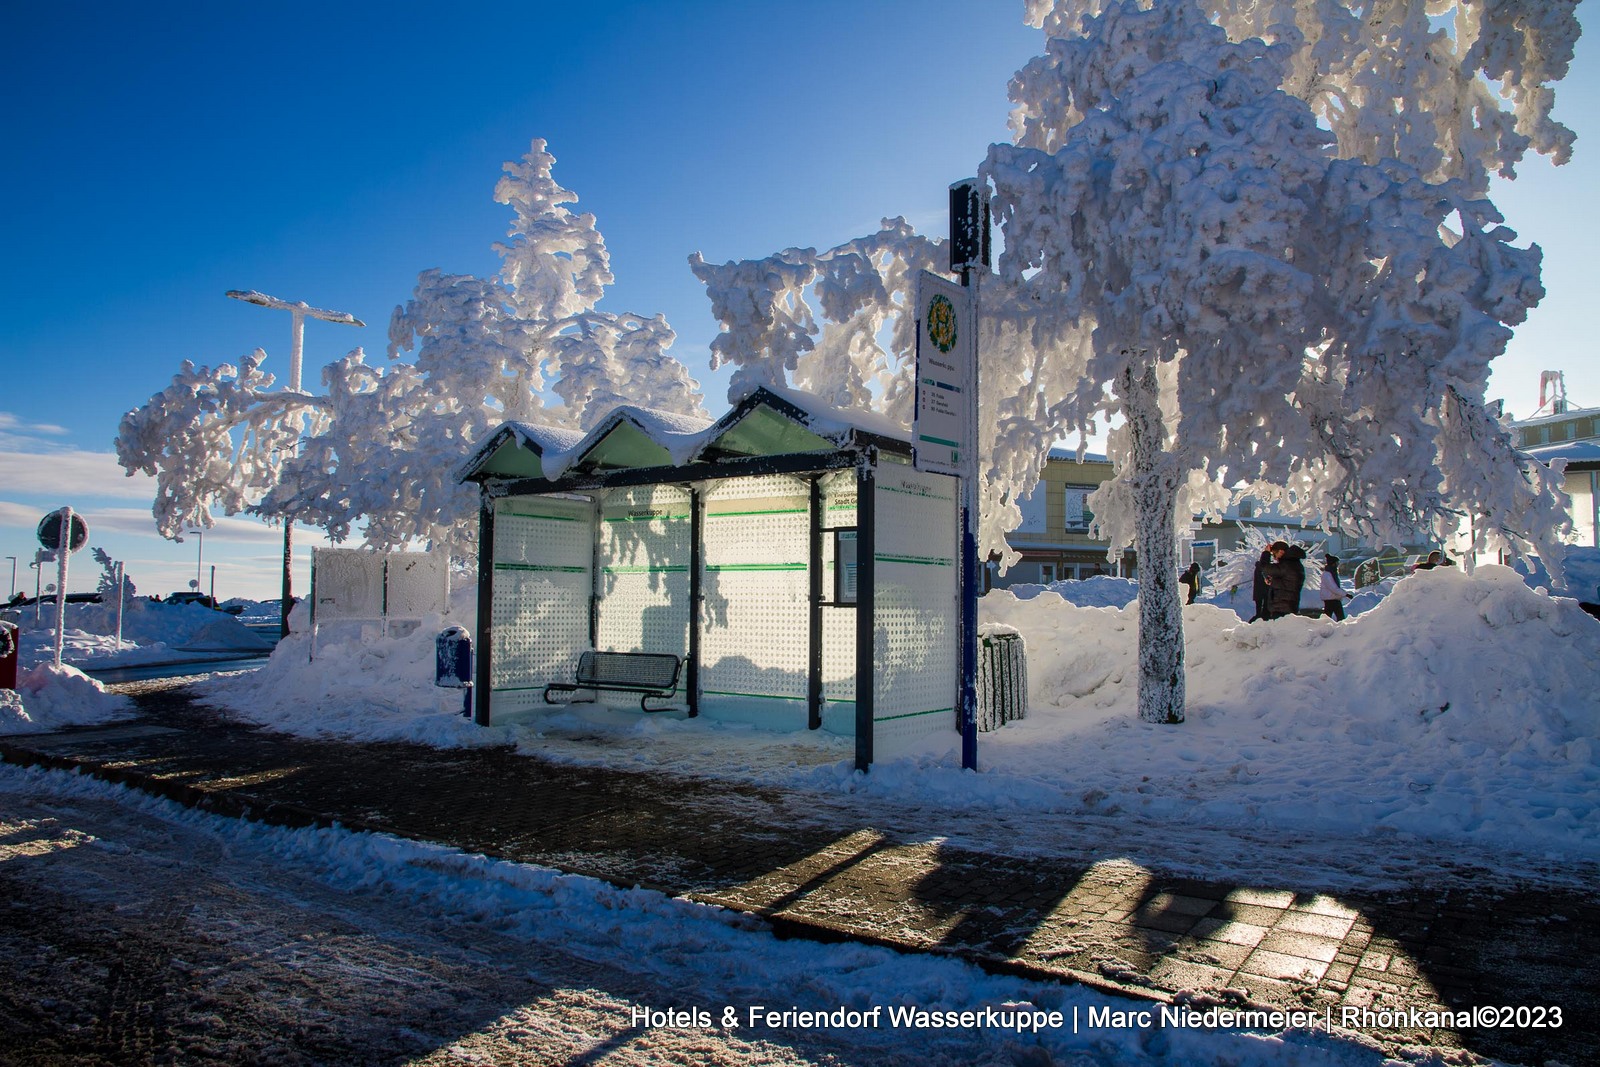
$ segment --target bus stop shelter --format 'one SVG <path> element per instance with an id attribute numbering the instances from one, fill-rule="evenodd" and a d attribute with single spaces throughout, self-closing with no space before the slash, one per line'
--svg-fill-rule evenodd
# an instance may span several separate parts
<path id="1" fill-rule="evenodd" d="M 483 726 L 531 719 L 548 712 L 545 686 L 570 682 L 584 651 L 670 653 L 684 661 L 673 702 L 690 714 L 778 730 L 821 729 L 853 738 L 861 769 L 932 733 L 955 729 L 959 675 L 959 501 L 955 478 L 914 470 L 908 433 L 882 415 L 838 411 L 799 391 L 761 386 L 713 423 L 629 406 L 617 408 L 585 434 L 521 423 L 500 426 L 462 466 L 459 480 L 480 485 L 479 603 L 474 718 Z"/>

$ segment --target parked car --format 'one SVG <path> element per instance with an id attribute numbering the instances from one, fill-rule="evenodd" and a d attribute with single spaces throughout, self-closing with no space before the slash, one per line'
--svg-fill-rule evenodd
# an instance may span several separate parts
<path id="1" fill-rule="evenodd" d="M 172 593 L 167 599 L 165 603 L 174 604 L 195 604 L 234 615 L 240 614 L 243 610 L 242 605 L 230 605 L 226 607 L 221 606 L 209 595 L 196 591 L 186 590 Z"/>

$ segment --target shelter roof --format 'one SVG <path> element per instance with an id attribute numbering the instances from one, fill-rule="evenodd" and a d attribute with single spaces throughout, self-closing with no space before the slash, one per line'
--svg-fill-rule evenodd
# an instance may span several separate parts
<path id="1" fill-rule="evenodd" d="M 626 404 L 613 410 L 586 433 L 509 422 L 496 430 L 458 469 L 457 480 L 538 479 L 554 482 L 570 475 L 627 469 L 673 468 L 725 460 L 836 451 L 874 446 L 909 455 L 911 434 L 900 423 L 875 412 L 838 410 L 813 394 L 786 388 L 759 385 L 735 401 L 733 408 L 715 422 Z"/>

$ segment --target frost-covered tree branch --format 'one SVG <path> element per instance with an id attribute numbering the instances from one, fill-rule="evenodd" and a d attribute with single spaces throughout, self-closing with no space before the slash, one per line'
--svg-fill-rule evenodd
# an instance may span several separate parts
<path id="1" fill-rule="evenodd" d="M 327 401 L 307 394 L 272 390 L 274 377 L 260 369 L 266 353 L 258 349 L 235 366 L 225 363 L 213 369 L 186 361 L 170 385 L 143 406 L 124 414 L 115 443 L 118 459 L 130 477 L 139 470 L 157 478 L 156 498 L 152 510 L 161 536 L 179 540 L 187 529 L 213 527 L 213 508 L 230 515 L 249 510 L 275 486 L 301 435 L 320 433 L 327 425 Z"/>
<path id="2" fill-rule="evenodd" d="M 1469 194 L 1483 195 L 1491 173 L 1509 178 L 1530 149 L 1559 164 L 1568 161 L 1575 134 L 1551 117 L 1555 84 L 1566 75 L 1581 30 L 1576 16 L 1577 0 L 1206 0 L 1205 11 L 1237 41 L 1261 37 L 1279 54 L 1285 73 L 1282 89 L 1308 102 L 1322 123 L 1336 135 L 1339 154 L 1371 164 L 1394 158 L 1411 164 L 1429 181 L 1459 180 Z M 1018 105 L 1012 120 L 1017 143 L 1053 152 L 1077 117 L 1058 100 L 1032 90 L 1034 85 L 1051 83 L 1052 50 L 1017 73 Z M 1077 36 L 1082 19 L 1108 6 L 1104 0 L 1024 0 L 1026 20 L 1055 41 Z"/>

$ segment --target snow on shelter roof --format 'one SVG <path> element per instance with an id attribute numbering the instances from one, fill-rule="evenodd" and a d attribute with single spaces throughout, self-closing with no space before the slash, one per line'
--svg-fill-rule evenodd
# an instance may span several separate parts
<path id="1" fill-rule="evenodd" d="M 519 421 L 508 421 L 499 427 L 457 467 L 457 481 L 465 481 L 475 475 L 488 474 L 540 476 L 543 457 L 568 452 L 580 445 L 585 438 L 583 432 Z"/>
<path id="2" fill-rule="evenodd" d="M 832 407 L 814 395 L 794 389 L 759 386 L 736 400 L 732 409 L 716 422 L 628 405 L 612 410 L 586 434 L 520 423 L 505 423 L 457 470 L 460 482 L 490 477 L 537 478 L 554 481 L 581 467 L 680 467 L 698 461 L 729 457 L 829 451 L 861 444 L 885 445 L 896 451 L 910 452 L 910 433 L 889 417 L 869 411 L 847 412 Z M 504 452 L 508 444 L 523 453 L 517 457 Z"/>

